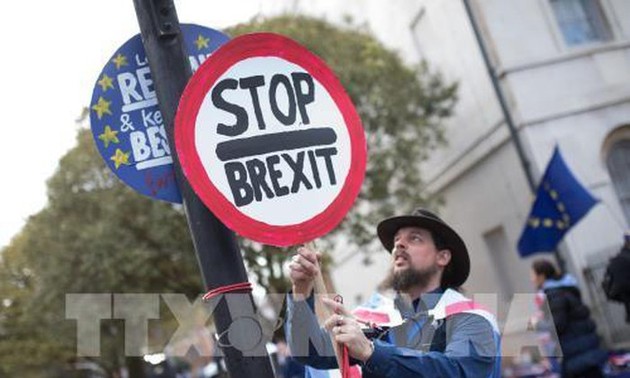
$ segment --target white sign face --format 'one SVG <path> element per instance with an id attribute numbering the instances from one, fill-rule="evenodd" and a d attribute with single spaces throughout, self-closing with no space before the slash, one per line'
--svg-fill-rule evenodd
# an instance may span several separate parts
<path id="1" fill-rule="evenodd" d="M 262 33 L 240 37 L 227 44 L 201 66 L 184 91 L 176 119 L 176 146 L 183 170 L 195 191 L 206 205 L 230 228 L 257 241 L 278 245 L 290 245 L 308 241 L 329 231 L 339 223 L 351 206 L 361 186 L 366 164 L 365 140 L 358 116 L 351 102 L 334 76 L 321 60 L 291 40 L 274 34 Z"/>
<path id="2" fill-rule="evenodd" d="M 341 113 L 324 87 L 300 67 L 277 57 L 256 57 L 239 62 L 222 75 L 203 100 L 195 125 L 195 145 L 206 173 L 222 195 L 247 216 L 270 225 L 288 225 L 302 223 L 323 212 L 337 197 L 350 169 L 351 153 L 348 131 Z"/>

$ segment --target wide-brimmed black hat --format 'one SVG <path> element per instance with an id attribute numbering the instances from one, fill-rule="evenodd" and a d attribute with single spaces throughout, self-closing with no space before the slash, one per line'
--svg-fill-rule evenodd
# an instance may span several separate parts
<path id="1" fill-rule="evenodd" d="M 397 231 L 404 227 L 417 227 L 429 230 L 443 241 L 451 253 L 451 261 L 444 271 L 442 278 L 442 286 L 447 287 L 458 287 L 462 285 L 468 277 L 470 270 L 470 260 L 466 245 L 458 234 L 448 225 L 436 215 L 429 211 L 424 209 L 415 209 L 411 215 L 407 215 L 392 217 L 384 220 L 379 223 L 377 227 L 377 233 L 380 240 L 385 249 L 391 254 L 394 246 L 394 237 Z"/>

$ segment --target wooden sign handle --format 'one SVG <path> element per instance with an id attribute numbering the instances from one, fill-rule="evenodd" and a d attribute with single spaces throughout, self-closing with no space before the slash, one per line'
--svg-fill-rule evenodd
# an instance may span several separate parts
<path id="1" fill-rule="evenodd" d="M 323 303 L 322 298 L 324 297 L 332 299 L 326 287 L 320 265 L 320 273 L 315 277 L 314 284 L 315 310 L 320 324 L 333 315 L 334 313 Z M 340 370 L 341 371 L 343 365 L 342 362 L 342 350 L 343 346 L 341 344 L 334 341 L 334 334 L 329 333 L 337 362 Z M 314 240 L 305 244 L 305 246 L 313 251 L 317 251 L 317 250 Z"/>

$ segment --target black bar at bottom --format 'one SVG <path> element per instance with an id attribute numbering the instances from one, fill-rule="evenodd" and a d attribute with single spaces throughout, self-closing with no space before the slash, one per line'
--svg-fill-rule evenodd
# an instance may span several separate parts
<path id="1" fill-rule="evenodd" d="M 317 146 L 333 144 L 337 139 L 335 131 L 331 128 L 310 128 L 312 129 L 298 130 L 266 134 L 245 138 L 241 138 L 218 143 L 216 149 L 217 157 L 222 161 L 232 160 L 247 157 L 277 152 Z"/>

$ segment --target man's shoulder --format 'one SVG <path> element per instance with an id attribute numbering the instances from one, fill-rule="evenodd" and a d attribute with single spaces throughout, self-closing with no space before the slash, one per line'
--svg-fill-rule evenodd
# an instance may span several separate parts
<path id="1" fill-rule="evenodd" d="M 494 330 L 493 323 L 497 320 L 495 320 L 493 315 L 488 316 L 484 316 L 478 313 L 463 312 L 451 315 L 446 318 L 446 322 L 458 327 L 479 327 L 485 329 Z"/>
<path id="2" fill-rule="evenodd" d="M 481 326 L 483 327 L 488 326 L 494 331 L 498 333 L 499 329 L 495 315 L 488 309 L 484 306 L 465 296 L 461 293 L 452 289 L 448 289 L 443 293 L 442 297 L 433 309 L 428 312 L 436 319 L 454 320 L 454 324 L 465 326 L 471 325 L 476 327 Z"/>
<path id="3" fill-rule="evenodd" d="M 486 357 L 497 357 L 500 352 L 500 334 L 496 326 L 496 322 L 493 317 L 484 316 L 478 313 L 472 312 L 461 312 L 447 317 L 444 325 L 448 344 L 447 350 L 454 348 L 451 352 L 452 354 L 456 348 L 465 348 L 458 351 L 466 350 L 468 354 L 472 352 L 468 348 L 473 345 L 477 354 Z"/>

